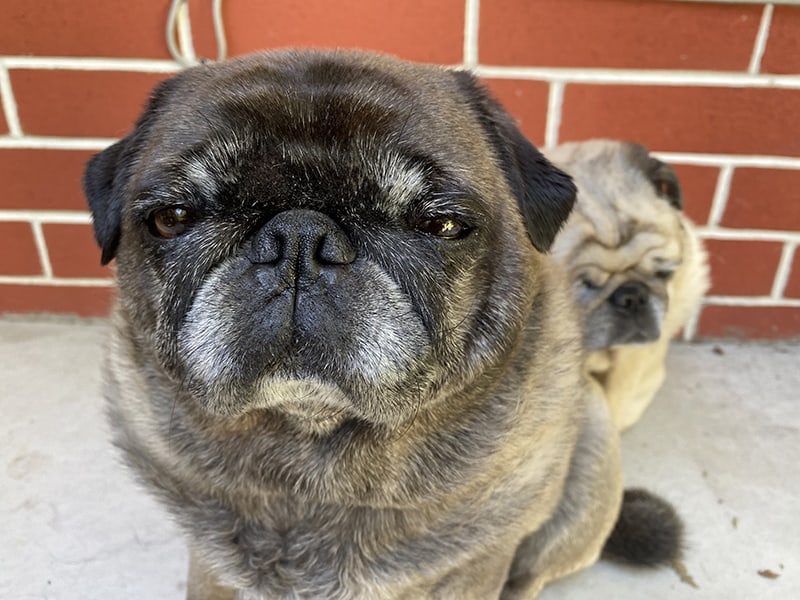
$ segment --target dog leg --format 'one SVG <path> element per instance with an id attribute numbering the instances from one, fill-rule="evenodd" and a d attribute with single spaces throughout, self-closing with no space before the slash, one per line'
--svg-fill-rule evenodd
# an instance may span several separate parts
<path id="1" fill-rule="evenodd" d="M 535 597 L 547 582 L 570 574 L 594 563 L 599 557 L 604 543 L 613 526 L 618 513 L 622 496 L 621 464 L 618 435 L 609 417 L 608 410 L 599 396 L 594 395 L 591 400 L 592 404 L 585 421 L 582 434 L 574 453 L 561 502 L 551 517 L 541 528 L 524 539 L 518 548 L 501 596 L 502 600 L 529 600 Z"/>
<path id="2" fill-rule="evenodd" d="M 669 344 L 669 338 L 663 337 L 654 343 L 646 346 L 622 346 L 613 350 L 611 367 L 605 374 L 603 385 L 613 420 L 619 431 L 623 431 L 636 423 L 652 400 L 665 378 L 665 368 L 664 363 Z"/>

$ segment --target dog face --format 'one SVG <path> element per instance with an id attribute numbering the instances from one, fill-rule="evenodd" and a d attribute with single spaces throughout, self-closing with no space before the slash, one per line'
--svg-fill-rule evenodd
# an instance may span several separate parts
<path id="1" fill-rule="evenodd" d="M 594 140 L 589 142 L 564 144 L 547 153 L 550 158 L 574 177 L 579 190 L 576 209 L 554 245 L 553 252 L 556 259 L 566 266 L 573 283 L 576 298 L 584 314 L 585 336 L 584 345 L 589 351 L 603 350 L 618 345 L 648 343 L 658 339 L 674 292 L 673 282 L 684 261 L 686 249 L 686 234 L 681 214 L 682 196 L 676 175 L 670 167 L 652 156 L 639 144 Z"/>
<path id="2" fill-rule="evenodd" d="M 265 54 L 191 69 L 160 85 L 132 134 L 92 159 L 84 181 L 105 263 L 116 257 L 120 311 L 137 348 L 168 374 L 176 389 L 187 391 L 211 414 L 240 415 L 257 408 L 273 408 L 294 416 L 314 430 L 348 417 L 387 425 L 404 421 L 424 403 L 461 388 L 507 353 L 522 329 L 536 286 L 537 250 L 546 250 L 571 208 L 575 190 L 569 178 L 551 165 L 521 136 L 505 113 L 468 74 L 354 53 L 288 53 Z"/>

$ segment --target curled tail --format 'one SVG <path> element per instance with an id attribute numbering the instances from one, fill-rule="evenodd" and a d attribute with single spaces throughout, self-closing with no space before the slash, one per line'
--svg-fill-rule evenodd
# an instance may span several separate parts
<path id="1" fill-rule="evenodd" d="M 681 556 L 682 548 L 683 524 L 673 507 L 666 501 L 643 489 L 625 489 L 620 514 L 612 532 L 606 542 L 602 554 L 603 559 L 639 566 L 656 566 L 670 564 Z"/>

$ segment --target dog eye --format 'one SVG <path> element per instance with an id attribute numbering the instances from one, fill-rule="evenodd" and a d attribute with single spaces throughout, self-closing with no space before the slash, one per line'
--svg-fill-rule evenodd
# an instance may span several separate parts
<path id="1" fill-rule="evenodd" d="M 659 270 L 654 273 L 654 276 L 657 278 L 665 281 L 669 281 L 674 275 L 674 271 L 668 270 Z"/>
<path id="2" fill-rule="evenodd" d="M 445 239 L 457 239 L 463 237 L 469 232 L 469 228 L 455 219 L 445 217 L 440 218 L 428 219 L 423 221 L 418 225 L 418 229 L 431 235 Z"/>
<path id="3" fill-rule="evenodd" d="M 148 224 L 150 231 L 154 236 L 169 239 L 174 238 L 183 233 L 191 220 L 190 212 L 185 207 L 175 206 L 155 210 L 148 218 Z"/>

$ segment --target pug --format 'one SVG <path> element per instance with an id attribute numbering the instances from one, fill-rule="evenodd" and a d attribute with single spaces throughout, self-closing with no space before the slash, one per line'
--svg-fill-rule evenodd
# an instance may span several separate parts
<path id="1" fill-rule="evenodd" d="M 605 395 L 615 424 L 622 431 L 637 422 L 665 379 L 664 361 L 670 341 L 696 312 L 709 285 L 707 256 L 690 220 L 683 212 L 683 198 L 678 178 L 671 167 L 654 157 L 642 146 L 635 143 L 607 140 L 591 140 L 561 145 L 545 152 L 549 158 L 573 177 L 578 189 L 576 206 L 554 243 L 552 251 L 555 259 L 566 268 L 584 323 L 583 345 L 587 352 L 585 369 Z"/>
<path id="2" fill-rule="evenodd" d="M 187 535 L 190 551 L 188 599 L 533 598 L 546 582 L 592 564 L 600 554 L 641 564 L 669 561 L 680 549 L 680 523 L 670 505 L 645 491 L 627 492 L 623 501 L 618 436 L 605 406 L 582 374 L 580 335 L 565 281 L 545 254 L 572 207 L 576 190 L 569 177 L 549 163 L 519 132 L 511 119 L 471 74 L 364 53 L 283 51 L 191 68 L 158 85 L 131 134 L 91 159 L 83 179 L 104 264 L 115 258 L 118 289 L 105 372 L 105 390 L 116 443 L 144 485 L 164 503 Z"/>

